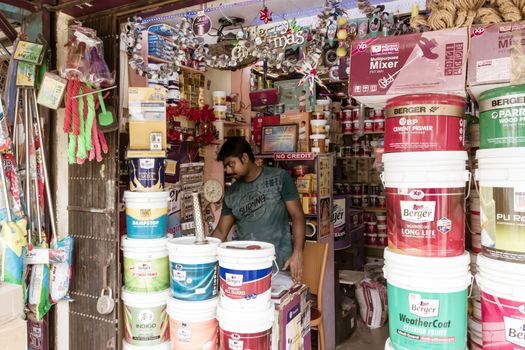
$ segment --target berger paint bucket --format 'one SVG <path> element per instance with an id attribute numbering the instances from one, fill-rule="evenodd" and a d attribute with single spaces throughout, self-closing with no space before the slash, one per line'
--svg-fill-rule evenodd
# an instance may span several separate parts
<path id="1" fill-rule="evenodd" d="M 465 101 L 463 97 L 453 95 L 435 94 L 422 94 L 396 97 L 389 99 L 385 108 L 385 153 L 402 152 L 449 151 L 459 151 L 464 149 L 466 121 L 464 117 Z"/>
<path id="2" fill-rule="evenodd" d="M 483 347 L 489 349 L 508 350 L 525 349 L 525 265 L 496 260 L 480 255 L 478 257 L 479 272 L 476 277 L 481 290 L 481 297 L 483 336 Z"/>
<path id="3" fill-rule="evenodd" d="M 385 349 L 386 350 L 395 350 L 392 345 L 391 340 L 390 342 L 390 338 L 389 337 L 386 341 L 384 350 Z"/>
<path id="4" fill-rule="evenodd" d="M 469 318 L 468 325 L 468 329 L 470 337 L 470 350 L 482 350 L 483 348 L 482 333 L 482 326 L 481 321 L 477 320 L 473 318 Z"/>
<path id="5" fill-rule="evenodd" d="M 516 85 L 489 90 L 481 94 L 479 99 L 480 121 L 480 149 L 494 148 L 521 147 L 525 146 L 525 85 Z"/>
<path id="6" fill-rule="evenodd" d="M 208 244 L 195 244 L 195 237 L 182 237 L 172 239 L 168 242 L 168 246 L 170 265 L 170 279 L 172 296 L 176 299 L 187 301 L 200 301 L 217 297 L 217 248 L 221 240 L 216 238 L 208 237 Z"/>
<path id="7" fill-rule="evenodd" d="M 126 222 L 128 238 L 137 239 L 147 239 L 162 238 L 166 236 L 167 215 L 169 192 L 138 192 L 124 191 L 124 201 L 126 205 Z"/>
<path id="8" fill-rule="evenodd" d="M 158 345 L 163 343 L 169 341 L 169 319 L 166 310 L 166 306 L 169 293 L 168 289 L 162 292 L 148 293 L 136 293 L 127 291 L 123 286 L 121 298 L 124 305 L 123 309 L 124 317 L 124 340 L 131 345 L 140 346 L 145 346 Z"/>
<path id="9" fill-rule="evenodd" d="M 221 298 L 221 304 L 217 309 L 217 317 L 219 324 L 219 336 L 220 350 L 238 350 L 242 349 L 261 350 L 270 350 L 272 347 L 272 328 L 275 316 L 275 311 L 272 303 L 267 303 L 265 308 L 239 314 L 239 310 L 233 310 L 223 307 Z"/>
<path id="10" fill-rule="evenodd" d="M 217 335 L 218 329 L 216 313 L 218 298 L 209 299 L 204 301 L 191 301 L 193 302 L 180 301 L 173 298 L 168 298 L 168 312 L 170 319 L 170 328 L 171 350 L 215 350 L 217 345 Z"/>
<path id="11" fill-rule="evenodd" d="M 465 186 L 469 178 L 469 173 L 466 169 L 467 152 L 462 151 L 454 152 L 416 152 L 383 154 L 384 170 L 382 176 L 386 190 L 387 218 L 389 248 L 403 254 L 432 257 L 448 257 L 462 255 L 465 247 Z"/>
<path id="12" fill-rule="evenodd" d="M 131 345 L 124 340 L 122 342 L 122 350 L 170 350 L 170 343 L 169 341 L 158 345 L 148 346 L 137 346 Z"/>
<path id="13" fill-rule="evenodd" d="M 272 267 L 275 256 L 275 249 L 273 245 L 269 243 L 252 241 L 233 241 L 220 244 L 217 251 L 219 265 L 220 287 L 220 296 L 221 306 L 233 309 L 249 309 L 250 311 L 258 309 L 266 309 L 271 299 L 271 289 Z"/>
<path id="14" fill-rule="evenodd" d="M 479 150 L 477 154 L 479 166 L 475 176 L 479 182 L 480 201 L 481 206 L 480 217 L 483 253 L 491 258 L 514 262 L 525 263 L 525 148 L 507 148 L 503 149 L 497 149 Z"/>
<path id="15" fill-rule="evenodd" d="M 131 292 L 157 292 L 166 290 L 170 287 L 169 268 L 169 263 L 167 245 L 168 238 L 152 239 L 145 240 L 143 239 L 130 239 L 125 234 L 122 238 L 121 247 L 123 251 L 124 281 L 127 290 Z"/>
<path id="16" fill-rule="evenodd" d="M 129 177 L 129 188 L 131 191 L 144 192 L 156 192 L 164 190 L 164 183 L 165 171 L 164 164 L 166 157 L 166 151 L 128 151 L 127 153 Z"/>
<path id="17" fill-rule="evenodd" d="M 471 282 L 471 275 L 469 271 L 470 256 L 466 251 L 460 256 L 445 258 L 428 258 L 402 255 L 393 252 L 387 247 L 384 254 L 385 259 L 384 274 L 387 280 L 389 308 L 389 336 L 395 350 L 415 350 L 419 349 L 450 350 L 465 350 L 467 343 L 467 310 L 468 288 Z"/>

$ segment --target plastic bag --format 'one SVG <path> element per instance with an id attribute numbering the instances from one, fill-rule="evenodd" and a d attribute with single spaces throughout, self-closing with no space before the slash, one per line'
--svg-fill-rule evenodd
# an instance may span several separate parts
<path id="1" fill-rule="evenodd" d="M 26 225 L 26 220 L 20 220 L 16 222 L 8 222 L 4 220 L 2 223 L 2 228 L 0 231 L 0 282 L 12 283 L 14 284 L 23 285 L 24 279 L 24 263 L 26 252 L 27 241 L 25 233 Z"/>
<path id="2" fill-rule="evenodd" d="M 66 262 L 51 265 L 50 278 L 50 294 L 51 302 L 55 303 L 67 296 L 72 272 L 73 238 L 69 236 L 55 243 L 52 243 L 51 248 L 55 250 L 64 250 L 68 258 Z"/>
<path id="3" fill-rule="evenodd" d="M 37 320 L 41 320 L 47 313 L 51 307 L 49 296 L 49 287 L 50 283 L 49 266 L 48 264 L 39 264 L 35 265 L 32 265 L 29 286 L 29 291 L 28 302 L 30 310 L 33 312 Z"/>

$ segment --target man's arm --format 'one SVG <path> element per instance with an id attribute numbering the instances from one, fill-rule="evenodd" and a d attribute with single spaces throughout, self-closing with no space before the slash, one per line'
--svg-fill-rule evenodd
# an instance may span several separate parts
<path id="1" fill-rule="evenodd" d="M 233 215 L 225 215 L 220 217 L 220 219 L 217 226 L 214 231 L 213 231 L 211 236 L 217 238 L 221 239 L 221 241 L 224 241 L 227 237 L 231 229 L 235 222 L 235 219 Z"/>
<path id="2" fill-rule="evenodd" d="M 302 273 L 302 267 L 303 263 L 302 256 L 305 237 L 306 224 L 304 215 L 300 200 L 285 201 L 285 203 L 287 210 L 292 222 L 293 252 L 292 256 L 285 262 L 284 269 L 290 268 L 290 271 L 293 279 L 297 282 L 301 281 Z"/>

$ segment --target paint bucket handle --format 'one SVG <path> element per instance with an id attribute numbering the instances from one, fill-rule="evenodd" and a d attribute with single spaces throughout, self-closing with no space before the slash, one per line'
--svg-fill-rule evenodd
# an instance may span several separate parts
<path id="1" fill-rule="evenodd" d="M 472 295 L 472 294 L 474 287 L 474 283 L 476 282 L 477 278 L 477 274 L 475 275 L 473 275 L 469 273 L 470 284 L 469 289 L 468 296 L 469 300 L 470 298 L 474 298 L 477 297 Z"/>
<path id="2" fill-rule="evenodd" d="M 383 186 L 383 188 L 386 188 L 385 183 L 384 176 L 384 172 L 382 172 L 379 177 L 380 177 L 381 182 Z"/>
<path id="3" fill-rule="evenodd" d="M 272 261 L 272 265 L 275 265 L 277 270 L 276 271 L 274 274 L 272 271 L 272 279 L 280 272 L 280 268 L 279 267 L 276 259 L 273 259 Z"/>
<path id="4" fill-rule="evenodd" d="M 468 185 L 467 196 L 466 194 L 465 200 L 467 200 L 469 198 L 471 190 L 472 176 L 472 174 L 469 170 L 468 173 Z"/>

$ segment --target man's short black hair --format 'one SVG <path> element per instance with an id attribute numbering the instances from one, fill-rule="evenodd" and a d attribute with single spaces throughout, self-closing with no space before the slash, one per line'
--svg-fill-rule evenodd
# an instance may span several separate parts
<path id="1" fill-rule="evenodd" d="M 231 138 L 228 138 L 221 148 L 218 154 L 217 160 L 222 162 L 229 157 L 236 157 L 241 159 L 244 153 L 246 153 L 251 161 L 254 162 L 255 158 L 251 147 L 244 137 L 235 137 Z"/>

